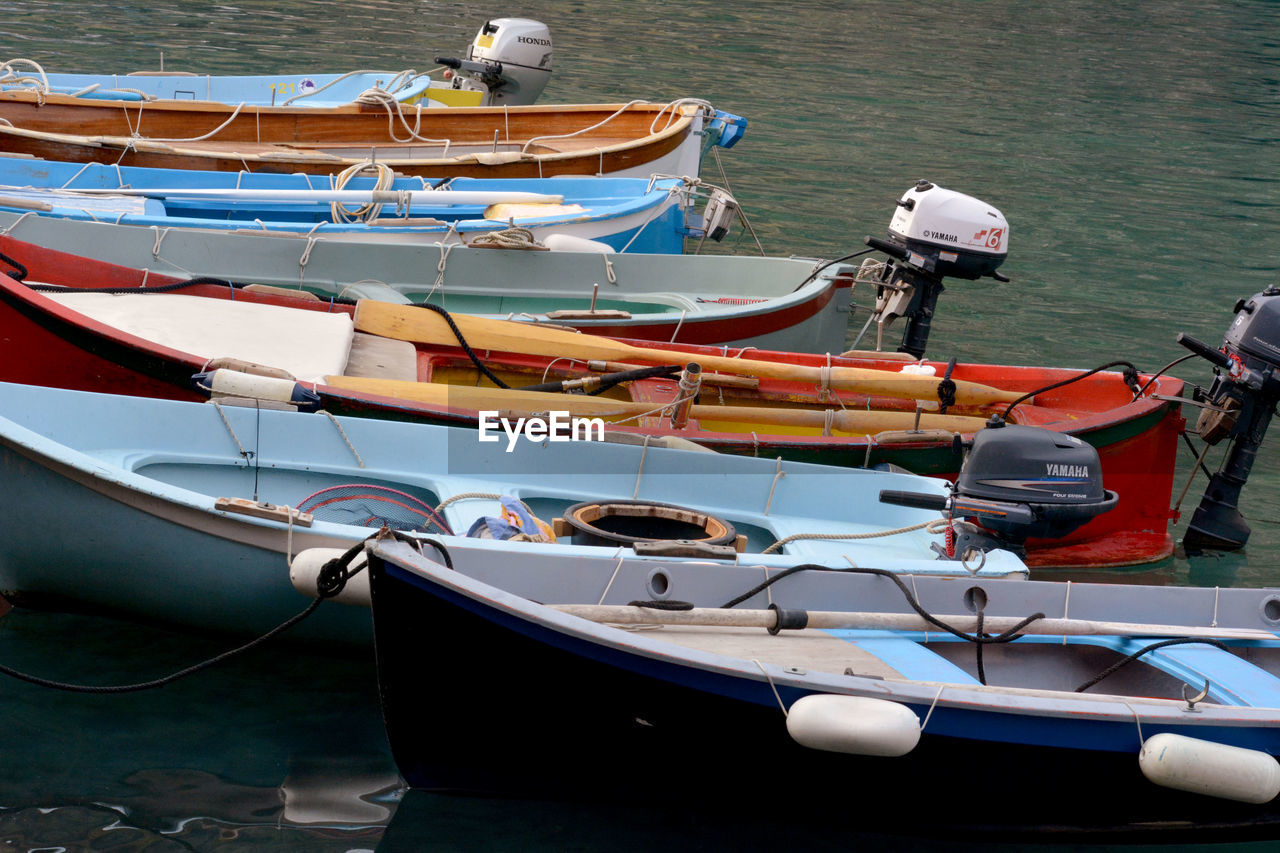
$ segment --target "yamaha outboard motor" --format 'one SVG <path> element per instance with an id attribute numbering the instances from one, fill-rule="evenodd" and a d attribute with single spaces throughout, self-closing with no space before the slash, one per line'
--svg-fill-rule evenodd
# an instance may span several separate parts
<path id="1" fill-rule="evenodd" d="M 937 300 L 943 289 L 942 279 L 948 276 L 973 280 L 988 276 L 1005 283 L 1010 280 L 996 271 L 1008 255 L 1009 224 L 998 210 L 977 199 L 921 180 L 900 198 L 889 228 L 887 240 L 868 236 L 865 243 L 891 257 L 876 279 L 877 301 L 869 322 L 878 322 L 878 339 L 885 327 L 900 315 L 907 321 L 899 351 L 923 358 Z"/>
<path id="2" fill-rule="evenodd" d="M 1006 424 L 995 416 L 987 427 L 975 434 L 950 496 L 885 490 L 879 494 L 882 502 L 938 510 L 948 514 L 952 522 L 947 535 L 947 556 L 965 558 L 971 553 L 1003 548 L 1025 557 L 1025 544 L 1028 538 L 1054 539 L 1066 536 L 1094 517 L 1113 509 L 1119 495 L 1103 488 L 1100 458 L 1095 448 L 1075 437 L 1036 427 Z"/>
<path id="3" fill-rule="evenodd" d="M 1235 319 L 1226 334 L 1222 347 L 1216 350 L 1188 335 L 1179 334 L 1176 341 L 1215 365 L 1215 377 L 1207 393 L 1197 392 L 1197 397 L 1214 408 L 1203 409 L 1195 428 L 1210 446 L 1228 437 L 1232 444 L 1217 472 L 1212 477 L 1183 539 L 1184 547 L 1190 550 L 1208 549 L 1233 550 L 1245 546 L 1251 531 L 1238 509 L 1238 501 L 1280 396 L 1280 288 L 1272 286 L 1246 300 L 1242 299 L 1235 304 Z"/>
<path id="4" fill-rule="evenodd" d="M 470 46 L 465 59 L 436 57 L 435 62 L 454 70 L 453 88 L 484 92 L 483 105 L 527 105 L 535 102 L 549 81 L 552 69 L 552 43 L 549 29 L 541 22 L 520 18 L 501 18 L 486 21 Z"/>

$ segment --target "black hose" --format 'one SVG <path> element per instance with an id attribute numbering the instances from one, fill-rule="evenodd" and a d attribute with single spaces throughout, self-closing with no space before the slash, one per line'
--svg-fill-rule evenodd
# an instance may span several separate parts
<path id="1" fill-rule="evenodd" d="M 1161 648 L 1174 645 L 1194 643 L 1204 643 L 1225 651 L 1229 651 L 1226 645 L 1216 640 L 1199 638 L 1175 638 L 1153 643 L 1129 655 L 1113 664 L 1098 675 L 1076 688 L 1074 692 L 1083 692 L 1143 655 Z"/>
<path id="2" fill-rule="evenodd" d="M 682 368 L 675 365 L 646 367 L 600 375 L 598 378 L 600 386 L 586 393 L 590 395 L 598 395 L 623 382 L 659 377 L 669 378 L 679 373 Z M 565 390 L 563 381 L 554 381 L 528 386 L 523 386 L 516 390 L 544 392 L 561 392 Z"/>
<path id="3" fill-rule="evenodd" d="M 1006 420 L 1015 406 L 1037 395 L 1078 381 L 1112 367 L 1125 366 L 1124 376 L 1126 384 L 1136 393 L 1138 389 L 1137 382 L 1138 369 L 1131 363 L 1125 360 L 1116 360 L 1069 378 L 1049 385 L 1027 393 L 1010 403 L 1002 415 Z"/>
<path id="4" fill-rule="evenodd" d="M 981 644 L 1010 642 L 1020 636 L 1019 632 L 1033 622 L 1046 617 L 1044 613 L 1032 614 L 999 635 L 969 635 L 943 622 L 922 608 L 911 591 L 897 574 L 884 569 L 855 567 L 845 568 L 827 567 L 815 564 L 801 564 L 787 569 L 771 577 L 721 606 L 726 609 L 731 608 L 757 594 L 783 578 L 801 571 L 814 570 L 836 572 L 848 574 L 868 574 L 886 577 L 896 584 L 911 608 L 929 623 L 963 640 Z"/>

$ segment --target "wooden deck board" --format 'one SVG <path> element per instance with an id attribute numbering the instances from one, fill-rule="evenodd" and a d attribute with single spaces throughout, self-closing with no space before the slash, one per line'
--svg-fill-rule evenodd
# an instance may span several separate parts
<path id="1" fill-rule="evenodd" d="M 807 629 L 772 635 L 762 629 L 688 626 L 665 626 L 649 632 L 649 636 L 689 648 L 782 666 L 844 674 L 846 669 L 857 675 L 902 679 L 903 675 L 878 658 L 855 645 L 835 638 L 821 630 Z"/>

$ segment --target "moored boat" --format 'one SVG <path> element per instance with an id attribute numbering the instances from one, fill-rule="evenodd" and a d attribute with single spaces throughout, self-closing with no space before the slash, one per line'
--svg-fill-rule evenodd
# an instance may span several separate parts
<path id="1" fill-rule="evenodd" d="M 1273 589 L 1202 589 L 1040 582 L 903 582 L 860 570 L 789 576 L 767 587 L 744 585 L 721 567 L 673 569 L 658 586 L 637 572 L 611 578 L 629 605 L 601 606 L 554 569 L 480 577 L 441 566 L 441 555 L 385 540 L 368 544 L 380 693 L 392 754 L 409 785 L 433 791 L 613 802 L 657 808 L 688 800 L 710 810 L 735 807 L 759 794 L 762 773 L 786 776 L 770 789 L 767 808 L 847 827 L 850 797 L 858 803 L 859 829 L 903 831 L 902 797 L 923 779 L 948 779 L 976 767 L 988 779 L 1034 778 L 1015 785 L 951 785 L 910 833 L 1027 833 L 1153 840 L 1273 833 L 1280 815 L 1274 798 L 1280 789 L 1280 592 Z"/>
<path id="2" fill-rule="evenodd" d="M 221 357 L 271 366 L 303 382 L 330 412 L 477 427 L 482 409 L 522 416 L 556 408 L 603 420 L 650 440 L 673 435 L 722 452 L 852 467 L 895 465 L 917 473 L 955 479 L 963 457 L 953 446 L 956 433 L 971 435 L 996 414 L 1014 424 L 1041 426 L 1092 444 L 1100 454 L 1104 487 L 1120 495 L 1118 507 L 1059 539 L 1031 539 L 1027 560 L 1033 565 L 1099 566 L 1150 563 L 1171 553 L 1170 504 L 1178 436 L 1184 424 L 1176 403 L 1183 384 L 1173 377 L 995 365 L 906 361 L 884 352 L 841 357 L 620 341 L 459 317 L 472 355 L 437 315 L 411 307 L 366 304 L 362 320 L 353 304 L 205 283 L 178 287 L 173 279 L 89 262 L 0 239 L 0 250 L 32 263 L 30 276 L 77 288 L 89 281 L 130 293 L 41 292 L 0 277 L 0 303 L 8 333 L 0 369 L 2 379 L 70 388 L 202 400 L 191 379 Z M 700 365 L 699 400 L 673 425 L 681 369 L 691 362 Z M 992 392 L 983 400 L 958 399 L 941 415 L 937 388 L 942 378 Z M 337 312 L 343 320 L 324 334 L 301 330 L 306 316 Z M 434 325 L 434 334 L 398 332 L 418 316 Z M 599 396 L 521 390 L 530 387 L 605 391 Z M 324 367 L 307 358 L 318 348 L 341 352 Z M 829 381 L 843 372 L 863 378 L 842 387 Z M 628 375 L 627 382 L 604 388 L 601 375 Z M 891 383 L 919 390 L 898 397 Z M 37 361 L 23 356 L 36 350 L 47 355 Z M 934 375 L 902 373 L 905 366 Z M 512 387 L 498 390 L 492 378 Z"/>
<path id="3" fill-rule="evenodd" d="M 424 532 L 449 548 L 458 568 L 557 565 L 610 569 L 637 561 L 653 572 L 673 563 L 725 561 L 753 583 L 771 572 L 805 564 L 876 565 L 901 573 L 1025 577 L 1026 565 L 1009 551 L 992 550 L 979 561 L 940 558 L 937 512 L 879 502 L 879 491 L 906 489 L 940 496 L 945 488 L 936 480 L 884 471 L 838 471 L 821 466 L 593 440 L 480 442 L 475 430 L 277 410 L 263 404 L 193 403 L 0 383 L 0 489 L 26 519 L 60 519 L 75 527 L 53 535 L 41 523 L 10 527 L 0 543 L 0 593 L 28 605 L 84 607 L 201 630 L 258 636 L 298 613 L 300 600 L 288 577 L 294 554 L 311 547 L 350 547 L 385 525 Z M 368 643 L 370 626 L 367 608 L 326 607 L 290 631 L 301 639 L 353 644 Z M 536 541 L 465 536 L 500 527 L 506 499 L 545 522 L 570 515 L 577 526 L 553 542 L 539 541 L 531 520 L 525 529 Z M 319 363 L 345 354 L 318 350 L 310 355 Z M 312 330 L 339 318 L 314 314 Z"/>
<path id="4" fill-rule="evenodd" d="M 550 29 L 538 21 L 516 18 L 499 18 L 486 21 L 469 47 L 465 59 L 449 58 L 435 60 L 450 70 L 448 79 L 438 80 L 412 69 L 397 71 L 352 71 L 344 73 L 288 73 L 268 75 L 216 75 L 163 69 L 163 53 L 160 70 L 112 74 L 47 72 L 37 61 L 17 58 L 0 64 L 0 90 L 25 90 L 46 97 L 55 93 L 81 99 L 133 102 L 154 101 L 205 101 L 231 105 L 273 105 L 324 108 L 373 99 L 390 100 L 410 105 L 425 101 L 429 106 L 481 106 L 534 103 L 552 74 Z"/>
<path id="5" fill-rule="evenodd" d="M 543 245 L 548 238 L 595 241 L 597 250 L 681 253 L 692 222 L 695 189 L 678 178 L 660 179 L 579 177 L 542 179 L 466 179 L 433 183 L 421 178 L 395 177 L 387 167 L 372 163 L 330 175 L 197 172 L 0 157 L 0 208 L 19 215 L 31 211 L 42 217 L 76 219 L 158 229 L 242 229 L 332 240 L 439 242 L 457 244 L 496 238 Z"/>
<path id="6" fill-rule="evenodd" d="M 854 268 L 846 263 L 796 258 L 556 251 L 520 250 L 440 243 L 374 243 L 243 230 L 152 229 L 0 211 L 1 251 L 48 280 L 43 271 L 56 264 L 50 249 L 149 272 L 135 281 L 154 280 L 157 273 L 184 278 L 202 276 L 307 290 L 326 298 L 342 296 L 406 302 L 429 302 L 453 311 L 573 327 L 598 334 L 690 343 L 725 344 L 797 351 L 838 352 L 843 348 Z M 82 272 L 64 278 L 76 286 L 94 286 L 91 268 L 72 260 L 70 270 L 82 265 Z"/>
<path id="7" fill-rule="evenodd" d="M 446 110 L 411 108 L 397 102 L 320 108 L 223 105 L 209 102 L 85 100 L 53 93 L 46 95 L 20 90 L 0 90 L 0 152 L 58 160 L 181 169 L 329 174 L 373 159 L 404 175 L 432 178 L 538 178 L 568 175 L 603 175 L 647 178 L 654 174 L 697 176 L 704 151 L 713 145 L 730 146 L 740 138 L 746 120 L 688 98 L 664 104 L 642 102 L 548 106 L 459 107 Z"/>

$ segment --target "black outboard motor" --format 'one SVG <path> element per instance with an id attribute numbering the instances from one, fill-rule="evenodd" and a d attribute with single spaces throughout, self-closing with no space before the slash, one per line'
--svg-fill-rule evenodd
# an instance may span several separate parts
<path id="1" fill-rule="evenodd" d="M 1280 288 L 1272 286 L 1246 300 L 1242 299 L 1235 304 L 1235 319 L 1226 334 L 1222 347 L 1216 350 L 1188 335 L 1178 334 L 1177 342 L 1215 364 L 1215 378 L 1203 399 L 1215 408 L 1202 410 L 1196 429 L 1210 446 L 1228 437 L 1232 444 L 1218 472 L 1213 475 L 1183 539 L 1184 547 L 1192 551 L 1203 549 L 1233 550 L 1245 546 L 1251 531 L 1238 509 L 1238 501 L 1280 396 Z"/>
<path id="2" fill-rule="evenodd" d="M 1119 495 L 1103 488 L 1100 458 L 1095 448 L 1075 437 L 1036 427 L 1006 424 L 995 416 L 974 438 L 950 496 L 885 490 L 880 493 L 881 502 L 936 509 L 949 514 L 953 522 L 947 536 L 948 557 L 966 557 L 971 552 L 1002 548 L 1024 557 L 1027 538 L 1051 539 L 1066 536 L 1094 517 L 1113 509 Z"/>
<path id="3" fill-rule="evenodd" d="M 901 197 L 888 231 L 888 240 L 867 236 L 864 241 L 870 246 L 891 256 L 877 280 L 877 301 L 871 320 L 877 321 L 881 330 L 900 315 L 907 321 L 899 351 L 923 358 L 937 301 L 943 289 L 942 279 L 948 276 L 973 280 L 988 276 L 1005 283 L 1010 280 L 995 271 L 1008 255 L 1009 226 L 1001 212 L 977 199 L 921 180 Z"/>

